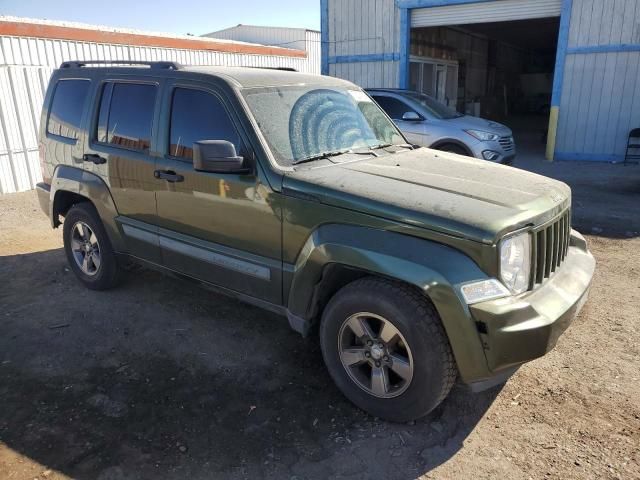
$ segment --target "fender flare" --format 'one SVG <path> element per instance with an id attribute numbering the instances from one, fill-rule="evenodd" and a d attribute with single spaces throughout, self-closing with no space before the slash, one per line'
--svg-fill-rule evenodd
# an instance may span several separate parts
<path id="1" fill-rule="evenodd" d="M 66 165 L 58 165 L 55 170 L 51 181 L 50 200 L 49 205 L 52 227 L 56 228 L 59 224 L 58 217 L 54 214 L 56 206 L 56 196 L 62 192 L 70 192 L 84 197 L 93 204 L 98 213 L 113 247 L 117 251 L 123 250 L 122 238 L 115 220 L 118 215 L 117 209 L 110 192 L 109 188 L 102 178 L 96 174 L 74 167 Z"/>
<path id="2" fill-rule="evenodd" d="M 474 154 L 471 151 L 465 144 L 458 140 L 450 138 L 443 138 L 445 139 L 440 139 L 435 142 L 427 148 L 438 150 L 442 146 L 448 144 L 452 144 L 457 146 L 461 148 L 466 151 L 467 156 L 473 157 L 475 158 Z"/>
<path id="3" fill-rule="evenodd" d="M 468 307 L 461 296 L 459 285 L 468 281 L 488 278 L 472 259 L 458 250 L 439 243 L 393 232 L 363 227 L 335 224 L 328 224 L 320 227 L 312 233 L 301 250 L 294 268 L 288 300 L 288 312 L 310 324 L 313 319 L 314 290 L 321 280 L 325 267 L 337 264 L 368 273 L 404 282 L 419 289 L 432 301 L 440 316 L 451 345 L 462 378 L 479 378 L 489 375 L 481 339 Z"/>

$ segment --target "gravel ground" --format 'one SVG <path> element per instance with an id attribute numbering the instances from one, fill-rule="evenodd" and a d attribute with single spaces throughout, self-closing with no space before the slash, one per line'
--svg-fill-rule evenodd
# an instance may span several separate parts
<path id="1" fill-rule="evenodd" d="M 97 479 L 176 478 L 387 478 L 391 479 L 438 478 L 517 479 L 640 478 L 640 330 L 637 323 L 640 304 L 640 168 L 589 164 L 545 164 L 524 157 L 520 165 L 568 181 L 574 189 L 574 224 L 586 233 L 598 266 L 589 302 L 550 354 L 521 368 L 505 386 L 474 395 L 458 387 L 430 417 L 411 424 L 390 424 L 371 417 L 353 407 L 336 390 L 324 369 L 316 339 L 303 340 L 279 317 L 146 270 L 139 271 L 120 288 L 107 292 L 92 292 L 81 287 L 67 267 L 61 245 L 61 230 L 52 231 L 32 192 L 0 196 L 0 477 L 4 479 L 63 478 Z"/>

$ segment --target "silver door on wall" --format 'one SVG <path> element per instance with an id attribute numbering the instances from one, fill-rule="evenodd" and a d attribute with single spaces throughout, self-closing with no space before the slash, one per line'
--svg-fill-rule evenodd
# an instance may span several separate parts
<path id="1" fill-rule="evenodd" d="M 423 58 L 411 58 L 410 65 L 410 89 L 432 96 L 442 103 L 455 108 L 457 101 L 458 67 L 457 62 L 444 62 L 439 60 Z"/>

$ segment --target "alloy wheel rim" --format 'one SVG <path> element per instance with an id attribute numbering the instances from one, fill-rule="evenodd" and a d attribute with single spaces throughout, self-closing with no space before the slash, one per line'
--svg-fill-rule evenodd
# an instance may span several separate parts
<path id="1" fill-rule="evenodd" d="M 71 250 L 76 264 L 85 275 L 92 276 L 97 274 L 100 268 L 101 262 L 101 252 L 98 240 L 92 229 L 85 222 L 79 221 L 73 225 L 71 232 Z"/>
<path id="2" fill-rule="evenodd" d="M 390 321 L 379 315 L 367 312 L 361 312 L 350 316 L 343 322 L 338 335 L 338 346 L 340 361 L 351 379 L 362 389 L 371 395 L 380 398 L 391 398 L 402 394 L 409 386 L 413 377 L 414 365 L 411 351 L 405 339 L 397 327 Z"/>

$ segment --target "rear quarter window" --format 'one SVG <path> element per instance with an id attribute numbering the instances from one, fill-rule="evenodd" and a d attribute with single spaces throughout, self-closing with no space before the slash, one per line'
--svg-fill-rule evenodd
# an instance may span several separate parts
<path id="1" fill-rule="evenodd" d="M 83 111 L 90 85 L 90 80 L 71 79 L 67 79 L 57 81 L 55 87 L 48 118 L 46 131 L 51 134 L 71 139 L 77 139 L 80 131 Z"/>

